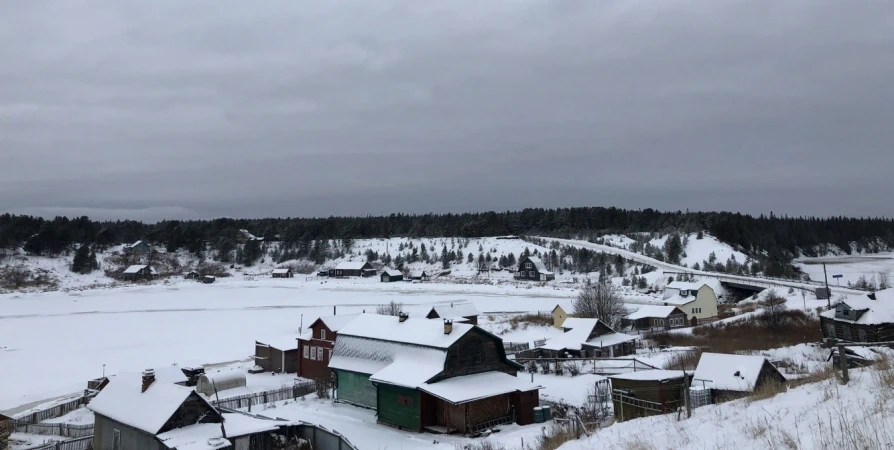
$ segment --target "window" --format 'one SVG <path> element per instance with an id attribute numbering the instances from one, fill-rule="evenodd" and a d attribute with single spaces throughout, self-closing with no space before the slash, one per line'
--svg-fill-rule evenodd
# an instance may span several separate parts
<path id="1" fill-rule="evenodd" d="M 320 332 L 320 339 L 325 340 L 326 340 L 326 331 L 325 329 L 321 329 Z"/>
<path id="2" fill-rule="evenodd" d="M 121 450 L 121 440 L 120 431 L 117 429 L 113 429 L 113 439 L 112 446 L 113 450 Z"/>
<path id="3" fill-rule="evenodd" d="M 310 352 L 310 359 L 312 360 L 316 360 L 317 358 L 317 348 L 315 347 L 311 347 Z"/>
<path id="4" fill-rule="evenodd" d="M 849 316 L 849 310 L 845 309 L 842 309 L 842 315 L 846 317 Z"/>
<path id="5" fill-rule="evenodd" d="M 480 364 L 482 361 L 482 353 L 479 351 L 475 353 L 475 364 Z"/>
<path id="6" fill-rule="evenodd" d="M 858 340 L 861 342 L 867 342 L 867 334 L 866 330 L 862 329 L 858 329 Z"/>
<path id="7" fill-rule="evenodd" d="M 533 278 L 537 276 L 536 275 L 535 271 L 529 271 L 529 276 Z"/>
<path id="8" fill-rule="evenodd" d="M 323 361 L 324 359 L 324 349 L 322 348 L 318 348 L 317 354 L 318 356 L 318 360 Z"/>
<path id="9" fill-rule="evenodd" d="M 833 323 L 827 323 L 826 326 L 826 337 L 831 338 L 835 338 L 836 336 L 835 324 Z"/>
<path id="10" fill-rule="evenodd" d="M 304 359 L 308 359 L 309 357 L 309 347 L 307 346 L 303 346 L 303 357 Z"/>
<path id="11" fill-rule="evenodd" d="M 533 267 L 532 263 L 528 262 L 525 263 L 525 268 L 527 269 L 531 269 Z"/>
<path id="12" fill-rule="evenodd" d="M 843 339 L 846 340 L 852 340 L 852 335 L 850 327 L 846 326 L 842 326 L 843 330 Z"/>

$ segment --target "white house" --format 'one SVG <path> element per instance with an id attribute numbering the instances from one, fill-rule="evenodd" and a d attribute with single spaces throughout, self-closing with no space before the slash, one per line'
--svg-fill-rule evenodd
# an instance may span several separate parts
<path id="1" fill-rule="evenodd" d="M 666 286 L 663 302 L 665 306 L 676 306 L 685 313 L 690 320 L 694 317 L 700 321 L 707 319 L 716 318 L 718 315 L 718 298 L 720 294 L 720 284 L 706 281 L 685 282 L 675 281 Z"/>

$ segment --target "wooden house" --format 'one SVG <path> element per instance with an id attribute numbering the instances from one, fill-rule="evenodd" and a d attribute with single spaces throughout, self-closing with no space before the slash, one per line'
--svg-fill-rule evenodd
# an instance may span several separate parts
<path id="1" fill-rule="evenodd" d="M 131 265 L 122 272 L 122 278 L 126 281 L 132 281 L 151 280 L 157 277 L 157 273 L 154 268 L 148 265 Z"/>
<path id="2" fill-rule="evenodd" d="M 698 365 L 693 375 L 692 385 L 704 389 L 710 389 L 712 402 L 717 403 L 744 397 L 770 383 L 786 383 L 786 378 L 765 357 L 761 356 L 709 353 L 702 353 Z"/>
<path id="3" fill-rule="evenodd" d="M 471 433 L 503 423 L 515 422 L 522 425 L 534 423 L 533 409 L 539 405 L 538 386 L 516 375 L 522 367 L 507 358 L 501 339 L 474 325 L 443 320 L 410 319 L 404 314 L 397 317 L 368 314 L 362 314 L 342 329 L 336 342 L 330 366 L 337 376 L 337 401 L 350 403 L 375 409 L 379 423 L 412 431 L 426 430 L 441 433 Z"/>
<path id="4" fill-rule="evenodd" d="M 514 278 L 518 280 L 539 281 L 549 281 L 555 279 L 555 274 L 551 271 L 547 270 L 545 265 L 539 257 L 529 256 L 519 260 L 518 269 L 514 276 Z"/>
<path id="5" fill-rule="evenodd" d="M 685 313 L 677 307 L 673 306 L 666 306 L 646 305 L 640 307 L 637 311 L 627 316 L 623 321 L 624 327 L 629 326 L 637 330 L 644 331 L 665 331 L 675 328 L 685 327 L 689 325 L 687 321 L 687 317 Z"/>
<path id="6" fill-rule="evenodd" d="M 332 374 L 328 367 L 339 331 L 358 316 L 358 314 L 323 316 L 315 320 L 299 338 L 298 345 L 298 376 L 305 378 L 319 380 L 331 380 Z"/>
<path id="7" fill-rule="evenodd" d="M 270 275 L 274 278 L 293 278 L 293 273 L 290 268 L 274 268 Z"/>
<path id="8" fill-rule="evenodd" d="M 605 357 L 618 357 L 636 354 L 635 336 L 619 333 L 598 319 L 580 318 L 569 317 L 564 320 L 562 328 L 565 332 L 560 336 L 548 340 L 544 346 L 533 350 L 537 356 L 545 358 L 574 358 Z"/>
<path id="9" fill-rule="evenodd" d="M 131 244 L 124 245 L 123 249 L 124 253 L 131 254 L 145 254 L 151 252 L 151 247 L 146 241 L 139 240 Z"/>
<path id="10" fill-rule="evenodd" d="M 190 271 L 184 275 L 184 279 L 189 280 L 195 280 L 197 281 L 201 279 L 201 275 L 197 272 L 194 271 Z"/>
<path id="11" fill-rule="evenodd" d="M 191 443 L 202 442 L 204 448 L 268 448 L 274 438 L 271 434 L 292 423 L 260 419 L 240 414 L 222 414 L 195 390 L 175 384 L 155 380 L 154 370 L 147 370 L 140 376 L 118 376 L 105 387 L 87 406 L 95 416 L 93 450 L 121 450 L 125 449 L 158 450 L 187 448 Z M 221 422 L 226 422 L 227 438 L 222 437 Z"/>
<path id="12" fill-rule="evenodd" d="M 553 327 L 561 329 L 564 322 L 568 317 L 567 313 L 560 305 L 556 305 L 551 312 L 553 319 Z"/>
<path id="13" fill-rule="evenodd" d="M 669 370 L 645 370 L 610 376 L 612 391 L 612 398 L 616 420 L 621 422 L 637 418 L 674 412 L 684 404 L 683 387 L 693 376 L 683 371 Z"/>
<path id="14" fill-rule="evenodd" d="M 442 305 L 434 306 L 425 317 L 428 319 L 450 319 L 456 322 L 463 322 L 478 325 L 478 320 L 479 312 L 473 303 L 469 302 L 455 303 L 451 303 L 448 305 Z"/>
<path id="15" fill-rule="evenodd" d="M 833 309 L 820 314 L 820 322 L 824 338 L 850 342 L 881 342 L 894 341 L 894 289 L 889 289 L 869 295 L 858 297 L 849 297 L 836 303 Z"/>
<path id="16" fill-rule="evenodd" d="M 367 277 L 376 275 L 376 271 L 368 261 L 346 261 L 340 263 L 334 268 L 329 270 L 329 277 Z"/>
<path id="17" fill-rule="evenodd" d="M 201 278 L 201 282 L 205 284 L 211 284 L 216 282 L 216 277 L 211 275 L 206 275 Z"/>
<path id="18" fill-rule="evenodd" d="M 665 306 L 676 306 L 687 315 L 688 320 L 695 320 L 692 325 L 718 318 L 718 300 L 721 296 L 721 287 L 719 282 L 712 280 L 708 281 L 684 282 L 680 281 L 669 283 L 666 287 L 663 301 Z"/>
<path id="19" fill-rule="evenodd" d="M 403 281 L 404 277 L 403 273 L 397 270 L 387 268 L 383 270 L 380 276 L 381 282 L 392 282 Z"/>
<path id="20" fill-rule="evenodd" d="M 255 351 L 254 358 L 256 365 L 260 366 L 264 371 L 276 373 L 297 373 L 298 369 L 298 356 L 299 352 L 298 335 L 260 339 L 255 341 Z"/>
<path id="21" fill-rule="evenodd" d="M 427 271 L 423 270 L 415 270 L 408 273 L 408 279 L 414 281 L 431 281 L 431 276 Z"/>

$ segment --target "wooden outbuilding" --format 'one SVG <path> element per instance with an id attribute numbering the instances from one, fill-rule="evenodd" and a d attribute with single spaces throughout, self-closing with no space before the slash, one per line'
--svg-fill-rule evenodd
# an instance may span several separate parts
<path id="1" fill-rule="evenodd" d="M 685 327 L 689 325 L 687 321 L 687 315 L 681 310 L 674 306 L 645 305 L 640 307 L 637 311 L 625 317 L 622 323 L 624 327 L 628 326 L 641 331 L 665 331 L 675 328 Z"/>
<path id="2" fill-rule="evenodd" d="M 429 273 L 425 270 L 416 270 L 414 271 L 410 271 L 408 275 L 408 279 L 414 281 L 430 281 L 431 277 Z"/>
<path id="3" fill-rule="evenodd" d="M 514 278 L 518 280 L 537 281 L 550 281 L 555 279 L 555 274 L 551 271 L 547 270 L 546 266 L 539 257 L 529 256 L 519 260 L 518 269 L 514 276 Z"/>
<path id="4" fill-rule="evenodd" d="M 531 351 L 534 356 L 552 359 L 561 358 L 619 357 L 631 355 L 636 353 L 635 341 L 638 337 L 617 332 L 603 322 L 597 319 L 568 317 L 564 321 L 562 327 L 565 333 L 560 336 L 549 339 L 544 346 Z"/>
<path id="5" fill-rule="evenodd" d="M 255 353 L 254 358 L 256 365 L 260 366 L 264 371 L 276 373 L 296 373 L 298 370 L 298 357 L 299 347 L 297 335 L 290 336 L 286 336 L 256 340 L 255 343 Z"/>
<path id="6" fill-rule="evenodd" d="M 290 268 L 274 268 L 270 275 L 274 278 L 293 278 L 293 273 Z"/>
<path id="7" fill-rule="evenodd" d="M 612 398 L 616 421 L 621 422 L 637 418 L 674 412 L 683 405 L 685 400 L 683 396 L 684 386 L 693 376 L 683 371 L 669 370 L 645 370 L 610 376 L 612 391 Z"/>
<path id="8" fill-rule="evenodd" d="M 122 278 L 126 281 L 140 281 L 144 280 L 146 281 L 151 280 L 157 277 L 155 269 L 148 265 L 131 265 L 122 272 Z"/>
<path id="9" fill-rule="evenodd" d="M 346 261 L 340 263 L 334 268 L 329 270 L 329 277 L 367 277 L 376 275 L 376 271 L 370 263 L 366 261 Z"/>
<path id="10" fill-rule="evenodd" d="M 151 252 L 151 247 L 146 241 L 139 240 L 131 244 L 124 245 L 123 249 L 124 253 L 133 254 L 145 254 Z"/>
<path id="11" fill-rule="evenodd" d="M 479 312 L 473 303 L 469 302 L 454 303 L 452 302 L 448 305 L 438 305 L 433 307 L 426 316 L 427 319 L 450 319 L 456 322 L 462 322 L 477 325 L 478 321 Z"/>
<path id="12" fill-rule="evenodd" d="M 772 383 L 786 383 L 785 377 L 764 356 L 710 353 L 702 353 L 698 365 L 693 375 L 693 386 L 699 386 L 704 389 L 710 389 L 713 404 L 744 397 Z"/>
<path id="13" fill-rule="evenodd" d="M 834 309 L 824 312 L 820 314 L 820 322 L 824 338 L 833 339 L 849 342 L 883 342 L 894 341 L 894 289 L 888 289 L 860 297 L 849 297 L 834 304 Z"/>
<path id="14" fill-rule="evenodd" d="M 192 271 L 190 271 L 184 275 L 184 279 L 189 280 L 196 280 L 196 281 L 200 280 L 201 276 L 198 272 Z"/>
<path id="15" fill-rule="evenodd" d="M 380 278 L 381 282 L 392 282 L 403 281 L 404 277 L 403 273 L 397 270 L 387 268 L 381 273 Z"/>
<path id="16" fill-rule="evenodd" d="M 522 367 L 507 358 L 501 339 L 474 325 L 443 320 L 409 319 L 405 314 L 397 317 L 368 314 L 362 314 L 339 332 L 330 366 L 337 376 L 337 401 L 359 405 L 375 409 L 379 423 L 397 428 L 414 431 L 426 430 L 438 433 L 472 433 L 503 423 L 531 424 L 534 420 L 534 408 L 539 406 L 539 386 L 516 374 Z"/>

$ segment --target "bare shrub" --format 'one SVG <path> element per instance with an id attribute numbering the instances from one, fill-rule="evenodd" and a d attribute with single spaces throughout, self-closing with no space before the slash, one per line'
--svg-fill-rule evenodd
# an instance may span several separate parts
<path id="1" fill-rule="evenodd" d="M 486 440 L 476 441 L 476 442 L 463 445 L 455 444 L 456 450 L 506 450 L 506 446 L 504 444 L 487 439 Z"/>
<path id="2" fill-rule="evenodd" d="M 748 396 L 747 401 L 749 403 L 774 397 L 778 394 L 783 393 L 787 391 L 787 387 L 785 383 L 774 379 L 775 380 L 770 380 L 762 384 Z"/>
<path id="3" fill-rule="evenodd" d="M 619 326 L 622 319 L 627 313 L 622 299 L 611 285 L 599 284 L 583 287 L 573 303 L 574 314 L 579 317 L 590 318 L 596 318 L 614 328 Z"/>
<path id="4" fill-rule="evenodd" d="M 315 380 L 315 392 L 318 398 L 323 399 L 330 399 L 332 392 L 332 382 L 328 380 Z"/>
<path id="5" fill-rule="evenodd" d="M 289 263 L 283 266 L 289 269 L 294 273 L 299 274 L 313 274 L 316 270 L 316 266 L 312 262 L 306 261 L 295 261 Z"/>
<path id="6" fill-rule="evenodd" d="M 26 265 L 21 264 L 9 265 L 0 267 L 0 288 L 12 290 L 35 288 L 51 289 L 57 287 L 57 280 L 52 276 L 50 272 L 44 269 L 31 270 Z"/>
<path id="7" fill-rule="evenodd" d="M 529 313 L 526 314 L 514 316 L 509 319 L 510 328 L 513 330 L 520 328 L 525 329 L 529 326 L 533 325 L 536 326 L 548 326 L 552 325 L 553 320 L 552 316 L 548 314 Z"/>
<path id="8" fill-rule="evenodd" d="M 554 425 L 544 430 L 544 431 L 537 439 L 535 446 L 535 450 L 556 450 L 564 444 L 577 438 L 571 428 L 557 425 Z"/>
<path id="9" fill-rule="evenodd" d="M 397 302 L 393 300 L 386 304 L 378 305 L 376 308 L 376 314 L 392 316 L 397 316 L 403 311 L 404 305 L 402 302 Z"/>
<path id="10" fill-rule="evenodd" d="M 214 262 L 206 262 L 201 263 L 196 267 L 196 272 L 203 276 L 228 277 L 230 274 L 227 268 L 222 264 Z"/>
<path id="11" fill-rule="evenodd" d="M 765 299 L 761 304 L 763 311 L 759 318 L 766 324 L 767 328 L 775 330 L 782 326 L 787 318 L 785 314 L 787 308 L 785 298 L 778 295 L 773 291 L 770 291 Z"/>

